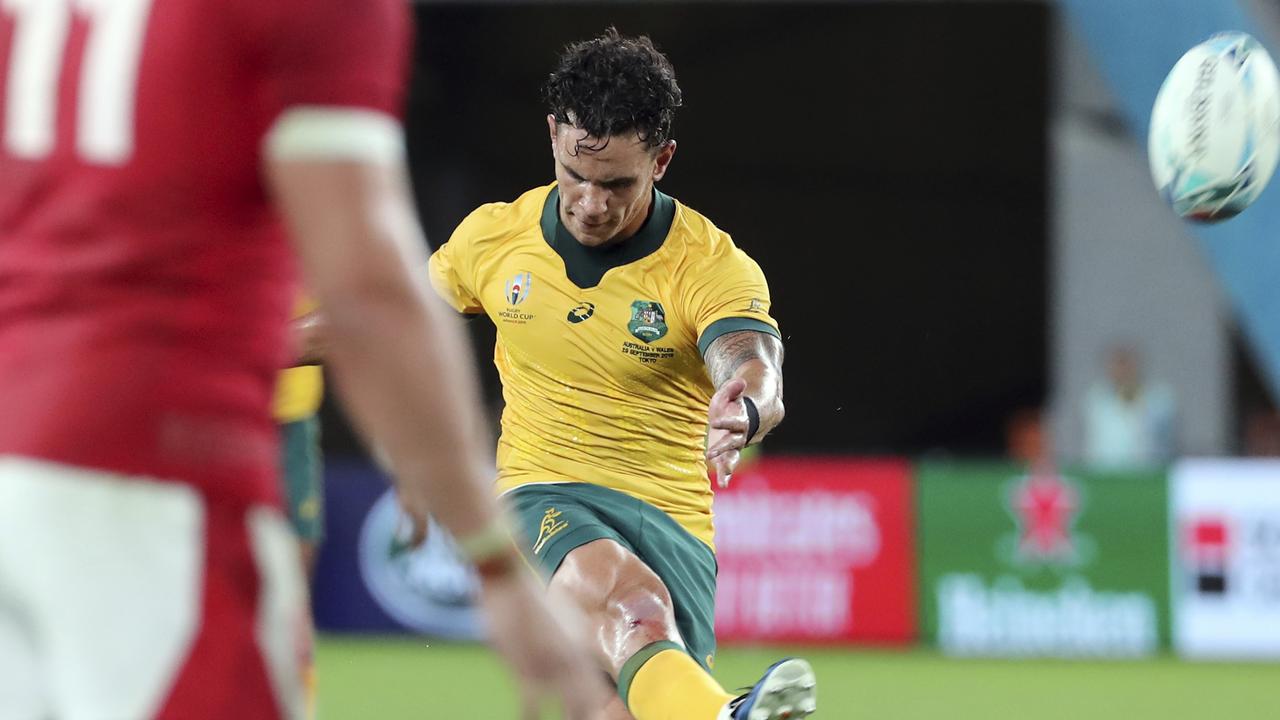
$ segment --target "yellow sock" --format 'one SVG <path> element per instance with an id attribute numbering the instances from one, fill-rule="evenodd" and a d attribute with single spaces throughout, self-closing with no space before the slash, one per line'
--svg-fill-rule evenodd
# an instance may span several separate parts
<path id="1" fill-rule="evenodd" d="M 717 720 L 721 709 L 733 696 L 725 692 L 706 670 L 674 643 L 665 642 L 652 644 L 632 658 L 639 661 L 639 667 L 632 670 L 624 687 L 623 680 L 629 669 L 625 667 L 619 679 L 624 702 L 636 720 Z"/>

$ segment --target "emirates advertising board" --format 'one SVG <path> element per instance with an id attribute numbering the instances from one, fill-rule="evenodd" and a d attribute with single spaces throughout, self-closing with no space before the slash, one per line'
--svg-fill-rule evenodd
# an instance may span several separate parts
<path id="1" fill-rule="evenodd" d="M 1178 462 L 1171 475 L 1171 546 L 1175 649 L 1186 657 L 1210 659 L 1280 659 L 1280 460 L 1224 459 L 1191 459 Z"/>
<path id="2" fill-rule="evenodd" d="M 719 641 L 894 644 L 912 641 L 916 635 L 913 581 L 914 553 L 910 467 L 906 461 L 805 458 L 766 458 L 736 473 L 729 488 L 718 490 L 715 497 L 717 554 L 719 567 L 716 628 Z"/>
<path id="3" fill-rule="evenodd" d="M 720 642 L 906 643 L 915 638 L 912 507 L 909 464 L 905 461 L 767 458 L 735 474 L 732 486 L 716 493 L 719 588 L 716 628 Z M 461 640 L 481 638 L 484 632 L 476 605 L 478 586 L 474 571 L 459 559 L 451 538 L 434 526 L 425 546 L 405 552 L 394 539 L 398 516 L 386 479 L 366 462 L 330 460 L 326 475 L 328 536 L 318 564 L 314 599 L 318 626 L 332 632 L 413 632 Z"/>
<path id="4" fill-rule="evenodd" d="M 1091 472 L 1031 471 L 1011 465 L 926 463 L 917 467 L 920 516 L 921 603 L 924 634 L 949 654 L 985 656 L 1133 657 L 1156 653 L 1167 641 L 1169 629 L 1168 594 L 1167 488 L 1165 474 L 1111 474 Z"/>

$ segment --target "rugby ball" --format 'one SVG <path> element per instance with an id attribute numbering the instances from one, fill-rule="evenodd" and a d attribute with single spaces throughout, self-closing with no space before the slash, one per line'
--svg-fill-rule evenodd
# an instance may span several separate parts
<path id="1" fill-rule="evenodd" d="M 1237 215 L 1258 198 L 1272 176 L 1280 156 L 1280 75 L 1267 51 L 1251 36 L 1238 31 L 1216 35 L 1189 50 L 1175 65 L 1160 88 L 1152 113 L 1148 141 L 1150 169 L 1157 189 L 1180 217 L 1201 222 L 1221 221 Z"/>

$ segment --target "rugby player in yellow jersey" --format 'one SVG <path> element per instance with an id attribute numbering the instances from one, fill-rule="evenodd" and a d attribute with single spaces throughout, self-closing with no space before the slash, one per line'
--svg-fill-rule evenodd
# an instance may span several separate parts
<path id="1" fill-rule="evenodd" d="M 314 302 L 302 296 L 295 304 L 294 317 L 290 324 L 290 338 L 293 349 L 293 366 L 281 370 L 278 375 L 273 400 L 273 414 L 280 432 L 281 470 L 288 518 L 298 540 L 302 564 L 309 589 L 314 575 L 315 560 L 324 535 L 323 498 L 323 471 L 318 413 L 323 399 L 323 374 L 321 368 L 322 345 L 321 321 Z M 303 682 L 305 697 L 305 718 L 315 718 L 314 632 L 308 603 L 307 651 L 304 659 Z"/>
<path id="2" fill-rule="evenodd" d="M 323 374 L 321 369 L 320 320 L 315 304 L 302 297 L 295 306 L 294 318 L 290 324 L 290 333 L 294 350 L 294 365 L 279 372 L 273 399 L 273 413 L 280 430 L 281 442 L 281 468 L 290 520 L 299 539 L 303 565 L 309 577 L 312 573 L 319 544 L 323 538 L 323 472 L 319 441 L 320 428 L 318 414 L 323 398 Z"/>
<path id="3" fill-rule="evenodd" d="M 523 521 L 525 552 L 549 574 L 551 591 L 571 597 L 588 615 L 600 662 L 616 681 L 619 697 L 605 712 L 611 718 L 704 720 L 798 718 L 815 711 L 814 674 L 803 659 L 786 659 L 770 667 L 749 694 L 734 698 L 709 673 L 715 648 L 713 625 L 716 570 L 708 463 L 726 483 L 744 447 L 760 441 L 783 417 L 780 334 L 769 313 L 770 295 L 761 269 L 707 218 L 655 189 L 676 152 L 670 124 L 682 97 L 670 63 L 646 38 L 624 38 L 611 29 L 601 37 L 567 47 L 545 90 L 556 183 L 528 191 L 513 202 L 484 205 L 472 213 L 430 260 L 435 288 L 459 311 L 488 314 L 499 330 L 495 353 L 506 400 L 497 459 L 499 487 Z"/>

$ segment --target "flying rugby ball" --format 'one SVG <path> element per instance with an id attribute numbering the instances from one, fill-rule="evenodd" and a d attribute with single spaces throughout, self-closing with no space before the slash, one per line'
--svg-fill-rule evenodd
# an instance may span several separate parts
<path id="1" fill-rule="evenodd" d="M 1161 87 L 1154 104 L 1148 140 L 1150 169 L 1157 189 L 1182 218 L 1204 222 L 1222 221 L 1237 215 L 1258 198 L 1272 176 L 1280 156 L 1280 74 L 1268 53 L 1252 36 L 1238 31 L 1216 35 L 1189 50 L 1175 65 Z"/>

